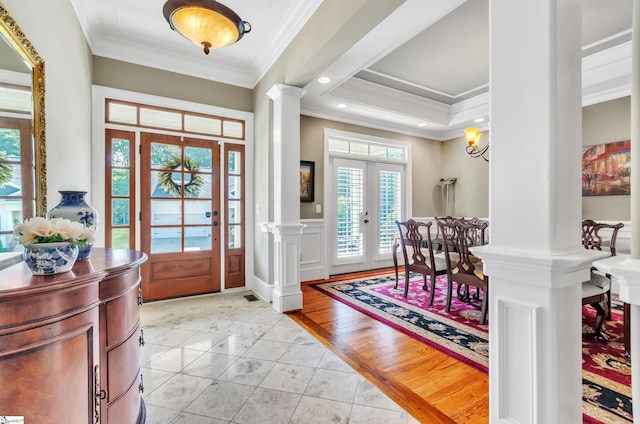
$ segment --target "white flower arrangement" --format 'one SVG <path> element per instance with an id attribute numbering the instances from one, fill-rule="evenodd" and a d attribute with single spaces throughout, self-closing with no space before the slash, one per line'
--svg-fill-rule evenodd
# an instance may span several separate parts
<path id="1" fill-rule="evenodd" d="M 40 217 L 35 217 L 26 220 L 15 228 L 14 232 L 19 238 L 19 243 L 26 247 L 35 243 L 47 243 L 68 242 L 72 245 L 82 247 L 95 241 L 95 228 L 86 227 L 81 223 L 62 218 L 54 218 L 50 220 Z"/>

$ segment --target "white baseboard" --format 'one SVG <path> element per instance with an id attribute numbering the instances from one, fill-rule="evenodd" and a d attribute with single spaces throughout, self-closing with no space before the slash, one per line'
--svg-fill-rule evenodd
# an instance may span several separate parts
<path id="1" fill-rule="evenodd" d="M 255 294 L 257 296 L 266 302 L 271 303 L 273 299 L 273 288 L 274 288 L 273 284 L 269 284 L 258 277 L 254 275 L 252 284 L 251 289 Z"/>

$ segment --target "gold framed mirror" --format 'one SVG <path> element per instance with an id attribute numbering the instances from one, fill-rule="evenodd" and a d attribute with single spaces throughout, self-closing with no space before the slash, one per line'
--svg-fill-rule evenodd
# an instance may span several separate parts
<path id="1" fill-rule="evenodd" d="M 0 3 L 0 133 L 0 161 L 0 242 L 5 242 L 4 250 L 8 251 L 6 244 L 16 222 L 32 216 L 45 216 L 47 210 L 45 120 L 45 85 L 44 62 L 40 55 L 2 3 Z"/>

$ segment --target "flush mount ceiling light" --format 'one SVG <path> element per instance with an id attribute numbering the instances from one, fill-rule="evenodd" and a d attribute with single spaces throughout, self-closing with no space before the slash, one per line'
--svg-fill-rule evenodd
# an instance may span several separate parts
<path id="1" fill-rule="evenodd" d="M 251 31 L 250 23 L 241 19 L 236 13 L 224 5 L 213 0 L 168 0 L 163 7 L 163 13 L 171 28 L 203 49 L 206 55 L 210 50 L 231 45 L 241 39 L 244 34 Z"/>
<path id="2" fill-rule="evenodd" d="M 466 151 L 469 155 L 475 158 L 477 157 L 481 157 L 487 162 L 489 162 L 488 158 L 484 156 L 487 151 L 490 145 L 488 144 L 481 148 L 479 148 L 479 141 L 482 134 L 478 128 L 472 127 L 464 130 L 467 142 Z"/>

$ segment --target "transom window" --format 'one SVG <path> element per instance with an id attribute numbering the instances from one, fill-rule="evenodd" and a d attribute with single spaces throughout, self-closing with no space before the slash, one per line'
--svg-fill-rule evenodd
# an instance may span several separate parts
<path id="1" fill-rule="evenodd" d="M 148 128 L 155 128 L 215 136 L 222 136 L 227 138 L 245 140 L 245 121 L 210 115 L 200 114 L 178 110 L 156 107 L 106 99 L 106 115 L 105 119 L 107 123 L 115 123 Z"/>
<path id="2" fill-rule="evenodd" d="M 407 161 L 407 150 L 405 147 L 388 145 L 368 141 L 352 140 L 348 138 L 330 137 L 328 140 L 328 149 L 330 154 L 357 156 L 367 156 L 373 158 L 382 158 L 403 161 Z"/>

